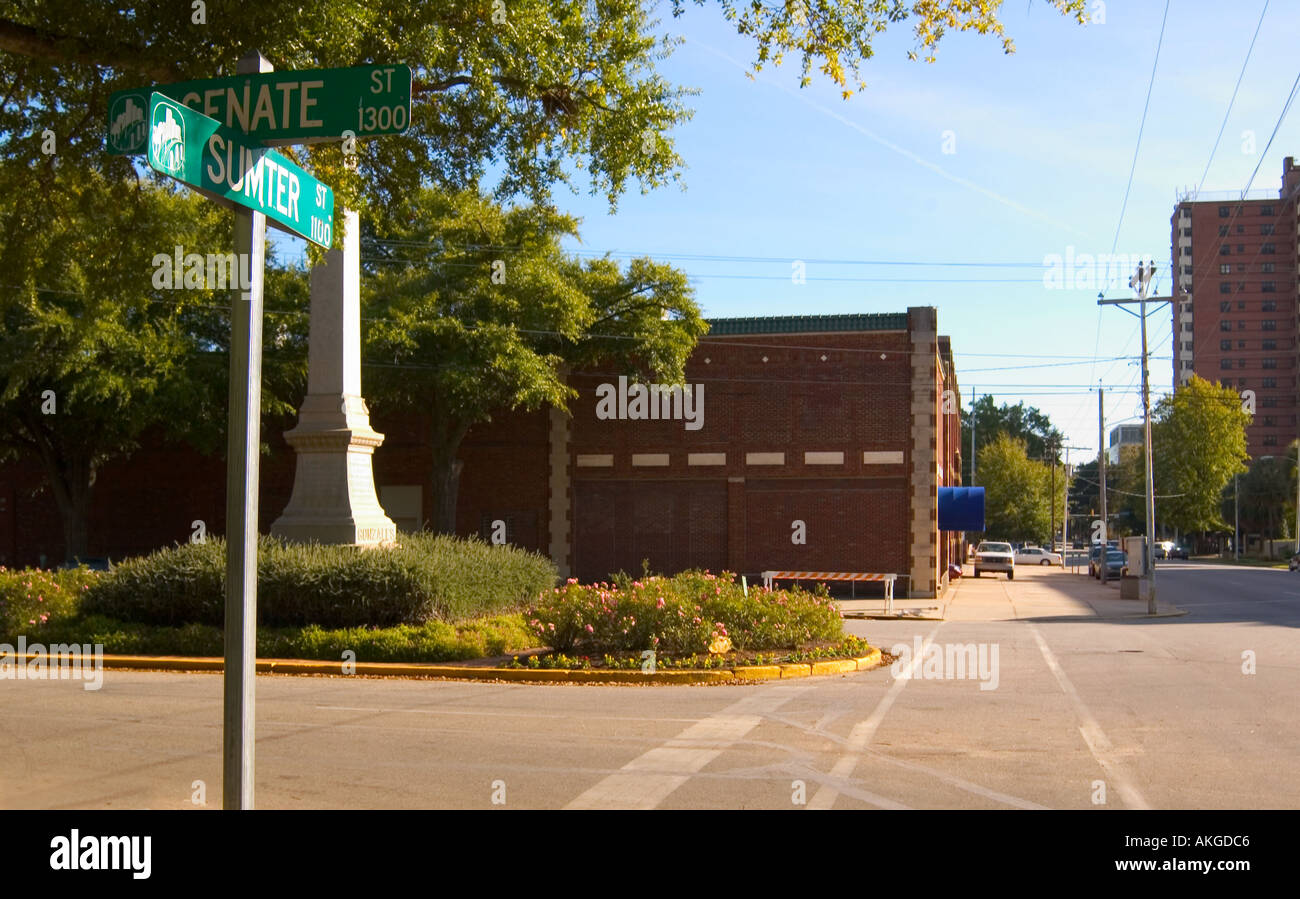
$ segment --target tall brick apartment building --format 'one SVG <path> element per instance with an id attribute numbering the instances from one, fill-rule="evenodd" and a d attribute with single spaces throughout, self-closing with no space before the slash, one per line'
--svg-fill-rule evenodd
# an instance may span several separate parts
<path id="1" fill-rule="evenodd" d="M 691 566 L 753 574 L 766 569 L 849 570 L 904 574 L 913 596 L 933 595 L 946 585 L 948 565 L 960 559 L 959 535 L 937 530 L 937 488 L 960 484 L 960 401 L 949 340 L 939 335 L 934 307 L 915 307 L 905 313 L 717 319 L 688 362 L 686 380 L 696 393 L 695 420 L 601 416 L 599 402 L 619 388 L 620 371 L 588 370 L 569 374 L 578 395 L 568 416 L 555 410 L 506 415 L 473 429 L 463 445 L 457 531 L 489 535 L 497 521 L 504 522 L 508 542 L 550 554 L 565 575 L 598 580 L 619 569 L 637 573 L 646 559 L 655 571 L 674 572 Z M 197 519 L 213 534 L 224 530 L 224 461 L 173 447 L 151 444 L 126 461 L 107 466 L 97 478 L 90 531 L 92 554 L 118 558 L 187 539 Z M 374 425 L 387 436 L 373 460 L 380 501 L 401 530 L 425 525 L 432 505 L 427 421 L 420 417 L 377 418 Z M 55 505 L 37 472 L 0 467 L 0 564 L 54 563 L 63 556 Z M 262 459 L 261 530 L 282 512 L 293 486 L 294 456 L 275 432 L 271 457 Z"/>
<path id="2" fill-rule="evenodd" d="M 1297 401 L 1300 396 L 1297 363 L 1297 263 L 1299 259 L 1297 192 L 1300 188 L 1300 169 L 1289 156 L 1284 160 L 1282 184 L 1280 191 L 1253 191 L 1243 199 L 1238 192 L 1220 196 L 1190 195 L 1176 205 L 1172 219 L 1173 278 L 1174 386 L 1184 383 L 1194 374 L 1256 395 L 1256 416 L 1246 432 L 1250 457 L 1280 455 L 1297 435 Z"/>

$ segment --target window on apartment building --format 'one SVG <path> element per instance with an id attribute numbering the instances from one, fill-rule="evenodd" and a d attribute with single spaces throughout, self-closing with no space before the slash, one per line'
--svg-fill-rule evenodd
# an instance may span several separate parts
<path id="1" fill-rule="evenodd" d="M 1237 227 L 1237 232 L 1235 233 L 1241 234 L 1245 234 L 1245 226 L 1240 224 Z"/>
<path id="2" fill-rule="evenodd" d="M 1229 232 L 1229 227 L 1226 225 L 1220 225 L 1218 231 L 1219 236 L 1227 236 Z"/>
<path id="3" fill-rule="evenodd" d="M 1189 322 L 1185 322 L 1183 326 L 1184 331 L 1193 331 L 1193 323 Z"/>
<path id="4" fill-rule="evenodd" d="M 1243 254 L 1245 250 L 1244 245 L 1236 245 L 1236 254 Z"/>
<path id="5" fill-rule="evenodd" d="M 1262 440 L 1262 444 L 1265 446 L 1276 446 L 1278 442 L 1276 435 L 1265 435 Z"/>
<path id="6" fill-rule="evenodd" d="M 1227 320 L 1221 320 L 1220 325 L 1220 330 L 1226 332 L 1231 331 L 1231 322 Z"/>
<path id="7" fill-rule="evenodd" d="M 1182 230 L 1182 235 L 1186 237 L 1192 237 L 1192 229 L 1189 227 L 1184 227 Z"/>
<path id="8" fill-rule="evenodd" d="M 1261 330 L 1268 331 L 1276 331 L 1276 320 L 1263 320 L 1261 323 Z"/>
<path id="9" fill-rule="evenodd" d="M 1278 401 L 1277 397 L 1273 396 L 1270 396 L 1261 398 L 1261 405 L 1265 408 L 1273 408 L 1277 407 Z"/>
<path id="10" fill-rule="evenodd" d="M 1238 340 L 1238 348 L 1241 349 L 1245 349 L 1246 345 L 1246 341 L 1242 340 Z"/>
<path id="11" fill-rule="evenodd" d="M 1219 292 L 1222 294 L 1231 294 L 1231 285 L 1227 282 L 1221 282 L 1219 285 Z M 1221 306 L 1230 306 L 1230 303 L 1226 304 L 1221 304 Z M 1225 307 L 1222 311 L 1228 311 Z"/>
<path id="12" fill-rule="evenodd" d="M 1228 370 L 1233 368 L 1233 360 L 1224 358 L 1220 360 L 1220 366 L 1222 370 Z"/>
<path id="13" fill-rule="evenodd" d="M 1277 369 L 1277 358 L 1264 358 L 1261 362 L 1261 368 L 1266 369 Z"/>
<path id="14" fill-rule="evenodd" d="M 1262 422 L 1264 426 L 1268 427 L 1275 426 L 1275 419 L 1271 416 L 1264 416 Z"/>
<path id="15" fill-rule="evenodd" d="M 1273 273 L 1275 270 L 1275 264 L 1271 262 L 1266 262 L 1261 265 L 1261 272 L 1266 273 Z"/>
<path id="16" fill-rule="evenodd" d="M 1193 267 L 1189 265 L 1184 265 L 1182 270 L 1184 275 L 1191 275 L 1193 272 Z"/>
<path id="17" fill-rule="evenodd" d="M 1271 205 L 1264 205 L 1259 208 L 1259 214 L 1263 216 L 1271 216 L 1275 214 L 1274 207 Z"/>
<path id="18" fill-rule="evenodd" d="M 1182 255 L 1187 256 L 1192 256 L 1192 249 L 1189 245 L 1182 248 Z"/>
<path id="19" fill-rule="evenodd" d="M 1270 235 L 1275 233 L 1275 229 L 1273 223 L 1265 223 L 1260 226 L 1260 233 L 1264 235 Z"/>
<path id="20" fill-rule="evenodd" d="M 1261 292 L 1268 293 L 1276 293 L 1276 281 L 1270 281 L 1261 282 Z M 1272 308 L 1276 308 L 1276 304 L 1272 301 L 1265 301 L 1266 310 Z"/>
<path id="21" fill-rule="evenodd" d="M 1246 322 L 1243 320 L 1239 320 L 1237 329 L 1242 331 L 1246 330 Z"/>
<path id="22" fill-rule="evenodd" d="M 1262 349 L 1267 350 L 1275 350 L 1277 347 L 1277 341 L 1272 339 L 1266 339 L 1262 341 Z"/>
<path id="23" fill-rule="evenodd" d="M 1238 264 L 1236 270 L 1239 273 L 1243 273 L 1247 270 L 1247 266 L 1244 264 Z"/>
<path id="24" fill-rule="evenodd" d="M 1262 254 L 1276 254 L 1276 249 L 1274 243 L 1265 243 L 1261 245 L 1259 252 Z"/>
<path id="25" fill-rule="evenodd" d="M 1243 389 L 1247 386 L 1247 382 L 1244 378 L 1238 380 L 1238 388 Z"/>
<path id="26" fill-rule="evenodd" d="M 1220 351 L 1227 351 L 1231 349 L 1231 339 L 1222 339 L 1220 342 Z"/>
<path id="27" fill-rule="evenodd" d="M 1218 209 L 1218 217 L 1223 218 L 1228 218 L 1230 215 L 1230 206 L 1219 206 Z"/>
<path id="28" fill-rule="evenodd" d="M 1231 246 L 1224 244 L 1220 249 L 1220 255 L 1224 256 L 1231 255 Z"/>
<path id="29" fill-rule="evenodd" d="M 1220 274 L 1230 274 L 1232 267 L 1230 263 L 1225 263 L 1220 265 Z"/>
<path id="30" fill-rule="evenodd" d="M 1244 311 L 1247 307 L 1245 301 L 1238 301 L 1237 307 L 1239 311 Z M 1244 284 L 1238 284 L 1238 290 L 1244 290 Z"/>
<path id="31" fill-rule="evenodd" d="M 1276 378 L 1270 377 L 1266 377 L 1261 380 L 1261 388 L 1276 388 Z"/>

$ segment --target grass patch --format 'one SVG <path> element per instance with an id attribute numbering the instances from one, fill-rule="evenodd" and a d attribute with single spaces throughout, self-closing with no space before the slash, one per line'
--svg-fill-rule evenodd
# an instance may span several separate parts
<path id="1" fill-rule="evenodd" d="M 259 628 L 257 632 L 257 656 L 263 658 L 284 658 L 341 661 L 345 650 L 355 652 L 357 662 L 448 662 L 498 656 L 531 648 L 535 643 L 521 613 L 510 613 L 451 623 L 435 620 L 418 625 L 401 625 L 385 628 L 362 628 L 327 629 L 316 625 L 296 628 Z M 222 627 L 193 623 L 178 627 L 127 622 L 100 615 L 82 617 L 66 619 L 48 627 L 39 637 L 46 642 L 102 644 L 107 654 L 221 657 L 225 653 Z"/>

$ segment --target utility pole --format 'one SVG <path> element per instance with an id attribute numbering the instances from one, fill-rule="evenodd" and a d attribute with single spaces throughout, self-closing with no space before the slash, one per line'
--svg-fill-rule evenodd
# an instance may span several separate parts
<path id="1" fill-rule="evenodd" d="M 1104 389 L 1099 387 L 1099 452 L 1100 509 L 1102 526 L 1101 533 L 1101 551 L 1099 561 L 1101 572 L 1101 580 L 1104 585 L 1107 580 L 1106 553 L 1108 546 L 1108 528 L 1106 476 L 1106 455 L 1104 437 L 1105 420 L 1104 415 Z"/>
<path id="2" fill-rule="evenodd" d="M 1071 445 L 1066 445 L 1062 447 L 1066 453 L 1065 463 L 1063 468 L 1064 486 L 1064 500 L 1062 524 L 1062 549 L 1061 553 L 1063 570 L 1066 566 L 1065 561 L 1069 549 L 1068 522 L 1070 517 L 1069 506 L 1069 490 L 1071 475 L 1071 470 L 1068 459 L 1069 451 L 1073 449 L 1088 449 L 1084 447 L 1075 447 Z"/>
<path id="3" fill-rule="evenodd" d="M 1157 607 L 1154 559 L 1154 545 L 1155 523 L 1149 380 L 1147 328 L 1147 306 L 1149 302 L 1157 305 L 1172 301 L 1172 297 L 1148 298 L 1147 291 L 1155 270 L 1154 262 L 1140 266 L 1128 284 L 1138 293 L 1138 300 L 1098 300 L 1098 305 L 1139 305 L 1138 316 L 1140 320 L 1142 348 L 1141 365 L 1144 429 L 1146 496 L 1146 510 L 1145 569 L 1148 586 L 1148 614 L 1155 615 Z"/>
<path id="4" fill-rule="evenodd" d="M 971 476 L 971 481 L 970 486 L 974 486 L 976 482 L 975 476 L 976 472 L 976 394 L 972 393 L 971 418 L 971 462 L 970 466 Z M 1297 521 L 1300 522 L 1300 513 L 1299 511 Z"/>
<path id="5" fill-rule="evenodd" d="M 1240 525 L 1239 524 L 1239 475 L 1234 475 L 1234 560 L 1239 560 Z"/>

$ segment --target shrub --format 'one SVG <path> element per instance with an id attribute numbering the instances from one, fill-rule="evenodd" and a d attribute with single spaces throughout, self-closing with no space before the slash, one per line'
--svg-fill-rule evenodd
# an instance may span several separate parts
<path id="1" fill-rule="evenodd" d="M 824 588 L 813 594 L 798 588 L 773 591 L 752 587 L 747 598 L 731 573 L 686 572 L 671 578 L 649 577 L 638 580 L 616 575 L 614 584 L 579 585 L 574 579 L 542 596 L 528 614 L 529 623 L 539 640 L 562 654 L 578 648 L 593 652 L 637 651 L 647 649 L 678 654 L 707 652 L 714 637 L 727 636 L 736 650 L 791 648 L 808 643 L 841 639 L 843 621 Z"/>
<path id="2" fill-rule="evenodd" d="M 0 565 L 0 635 L 6 643 L 20 635 L 27 635 L 29 640 L 45 640 L 37 635 L 48 630 L 58 623 L 78 614 L 83 595 L 90 586 L 98 581 L 101 573 L 82 567 L 68 570 L 48 571 L 37 569 L 9 570 Z"/>
<path id="3" fill-rule="evenodd" d="M 258 554 L 258 620 L 260 625 L 342 627 L 417 625 L 433 620 L 454 621 L 517 609 L 555 583 L 555 566 L 543 556 L 516 548 L 440 535 L 401 535 L 401 546 L 362 549 L 345 546 L 285 543 L 271 537 L 260 538 Z M 84 597 L 83 612 L 125 621 L 163 625 L 199 624 L 220 625 L 224 622 L 226 557 L 224 540 L 210 539 L 207 543 L 179 545 L 121 563 L 94 584 Z"/>

